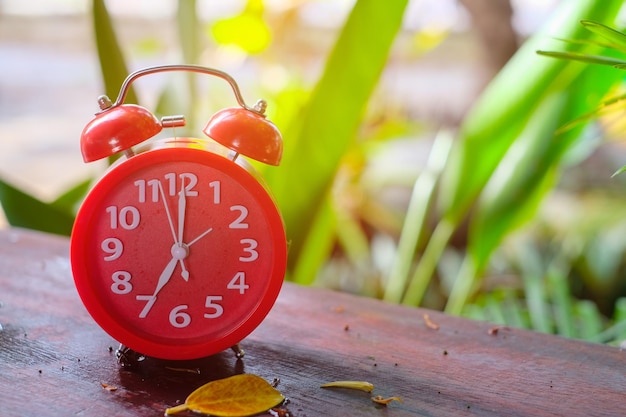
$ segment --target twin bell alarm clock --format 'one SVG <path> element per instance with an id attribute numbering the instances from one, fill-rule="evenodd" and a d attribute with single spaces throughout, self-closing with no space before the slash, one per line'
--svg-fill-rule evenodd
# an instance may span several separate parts
<path id="1" fill-rule="evenodd" d="M 100 110 L 84 129 L 79 142 L 85 163 L 117 155 L 122 155 L 92 187 L 78 211 L 71 237 L 70 256 L 75 285 L 85 307 L 100 327 L 121 344 L 116 354 L 121 360 L 128 352 L 169 360 L 182 360 L 206 357 L 232 347 L 241 356 L 238 344 L 258 326 L 270 311 L 279 293 L 286 270 L 287 250 L 284 226 L 279 210 L 260 177 L 241 155 L 271 165 L 279 165 L 282 153 L 281 132 L 264 116 L 265 102 L 259 101 L 253 108 L 245 105 L 236 82 L 227 74 L 210 68 L 188 65 L 172 65 L 146 68 L 130 74 L 123 83 L 117 100 L 113 103 L 104 95 L 98 99 Z M 123 103 L 129 87 L 138 78 L 151 74 L 172 71 L 188 71 L 218 77 L 230 83 L 239 106 L 219 111 L 210 118 L 203 130 L 208 138 L 175 137 L 148 141 L 164 129 L 184 126 L 184 116 L 171 116 L 158 119 L 144 107 Z"/>

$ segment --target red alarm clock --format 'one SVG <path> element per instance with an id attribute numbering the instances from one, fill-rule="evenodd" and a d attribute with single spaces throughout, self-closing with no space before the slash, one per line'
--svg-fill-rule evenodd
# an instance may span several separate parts
<path id="1" fill-rule="evenodd" d="M 86 163 L 122 152 L 122 156 L 91 189 L 78 211 L 71 238 L 70 256 L 75 285 L 85 307 L 100 327 L 122 344 L 117 353 L 121 361 L 130 352 L 158 358 L 180 360 L 209 356 L 231 347 L 242 356 L 238 344 L 260 324 L 272 307 L 279 293 L 286 271 L 287 249 L 283 221 L 276 205 L 260 177 L 240 154 L 271 165 L 279 165 L 282 153 L 282 139 L 279 131 L 264 115 L 265 105 L 262 101 L 252 108 L 245 105 L 236 83 L 229 75 L 214 69 L 188 65 L 172 65 L 142 69 L 127 77 L 114 104 L 105 96 L 99 98 L 101 110 L 81 133 L 81 152 Z M 209 121 L 203 131 L 210 139 L 176 138 L 154 140 L 144 143 L 165 128 L 185 125 L 183 116 L 158 119 L 144 107 L 123 103 L 130 84 L 141 76 L 166 71 L 189 71 L 217 76 L 230 84 L 240 106 L 219 111 Z"/>

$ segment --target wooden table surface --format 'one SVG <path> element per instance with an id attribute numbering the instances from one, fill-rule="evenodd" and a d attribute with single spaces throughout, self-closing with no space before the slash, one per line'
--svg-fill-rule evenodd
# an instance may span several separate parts
<path id="1" fill-rule="evenodd" d="M 494 333 L 492 324 L 466 320 L 427 310 L 403 307 L 341 293 L 286 284 L 268 318 L 242 344 L 247 356 L 238 361 L 230 350 L 202 360 L 176 363 L 147 359 L 134 371 L 119 367 L 113 351 L 118 345 L 92 321 L 74 290 L 68 257 L 68 239 L 18 229 L 0 230 L 0 416 L 161 416 L 166 408 L 181 403 L 192 390 L 209 381 L 239 373 L 254 373 L 270 381 L 279 378 L 278 388 L 290 401 L 282 407 L 282 416 L 305 417 L 330 416 L 626 416 L 626 352 L 619 349 L 515 329 L 501 328 Z M 342 389 L 320 389 L 321 384 L 337 380 L 365 380 L 375 385 L 373 393 Z M 370 400 L 371 395 L 397 396 L 404 400 L 381 407 Z M 425 325 L 424 314 L 439 327 L 438 331 Z"/>

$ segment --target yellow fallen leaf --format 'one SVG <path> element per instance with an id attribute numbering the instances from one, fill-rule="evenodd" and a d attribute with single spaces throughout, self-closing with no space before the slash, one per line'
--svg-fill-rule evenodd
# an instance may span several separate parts
<path id="1" fill-rule="evenodd" d="M 101 383 L 101 385 L 105 390 L 110 391 L 116 391 L 117 389 L 117 387 L 113 386 L 110 385 L 105 383 Z"/>
<path id="2" fill-rule="evenodd" d="M 246 417 L 264 412 L 283 402 L 284 398 L 282 394 L 261 377 L 251 374 L 241 374 L 207 383 L 197 389 L 188 396 L 184 404 L 166 409 L 165 414 L 170 415 L 188 410 L 219 417 Z"/>
<path id="3" fill-rule="evenodd" d="M 363 381 L 335 381 L 321 385 L 321 388 L 343 388 L 359 390 L 367 392 L 371 392 L 374 388 L 373 384 Z"/>
<path id="4" fill-rule="evenodd" d="M 391 401 L 397 401 L 403 403 L 402 399 L 398 397 L 394 397 L 384 398 L 382 396 L 378 395 L 371 398 L 373 402 L 384 405 L 388 405 Z"/>
<path id="5" fill-rule="evenodd" d="M 431 320 L 429 315 L 424 313 L 423 318 L 428 328 L 435 330 L 439 330 L 439 325 Z"/>

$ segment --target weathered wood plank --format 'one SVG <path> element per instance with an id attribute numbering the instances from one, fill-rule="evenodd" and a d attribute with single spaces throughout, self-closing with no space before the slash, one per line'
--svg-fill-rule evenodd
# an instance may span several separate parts
<path id="1" fill-rule="evenodd" d="M 38 416 L 97 415 L 134 416 L 162 415 L 165 409 L 182 401 L 193 389 L 211 380 L 243 372 L 258 374 L 270 381 L 280 379 L 279 389 L 290 401 L 285 407 L 294 416 L 463 416 L 623 416 L 626 396 L 626 351 L 512 328 L 489 333 L 492 325 L 328 291 L 286 284 L 271 314 L 243 344 L 247 356 L 238 361 L 230 351 L 198 361 L 170 362 L 148 359 L 135 372 L 119 368 L 112 351 L 117 343 L 96 326 L 84 309 L 72 284 L 67 239 L 15 229 L 0 233 L 0 416 Z M 335 380 L 367 380 L 375 385 L 374 395 L 402 397 L 403 403 L 393 402 L 386 409 L 373 403 L 366 392 L 319 388 L 321 384 Z M 440 329 L 430 329 L 423 320 L 426 313 Z M 118 388 L 114 391 L 105 390 L 101 384 Z"/>

